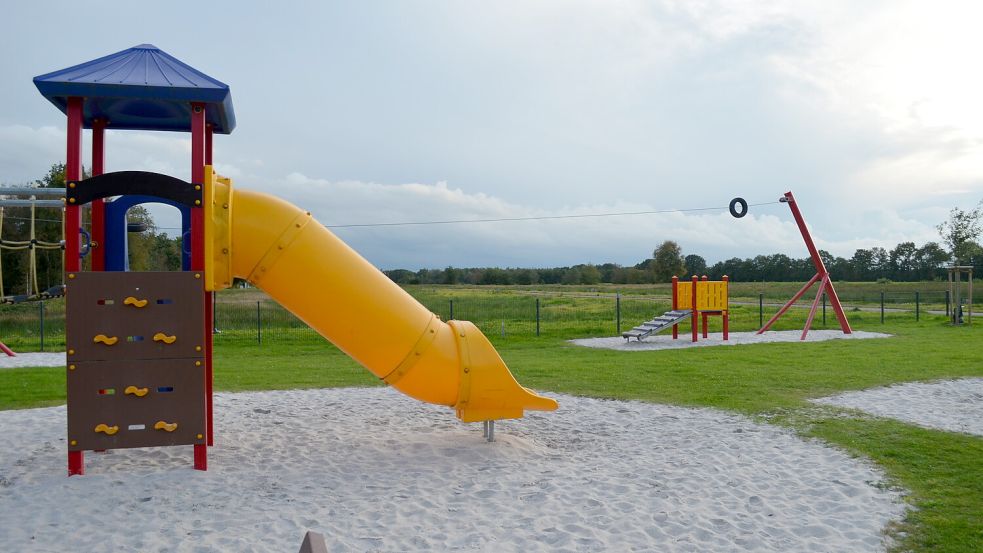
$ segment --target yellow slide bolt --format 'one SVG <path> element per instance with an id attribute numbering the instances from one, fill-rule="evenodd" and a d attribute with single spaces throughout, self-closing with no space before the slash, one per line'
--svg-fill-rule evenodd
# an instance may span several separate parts
<path id="1" fill-rule="evenodd" d="M 93 340 L 94 343 L 102 343 L 108 346 L 112 346 L 118 342 L 118 337 L 108 337 L 103 334 L 99 334 L 94 337 Z"/>
<path id="2" fill-rule="evenodd" d="M 148 302 L 146 299 L 140 300 L 132 296 L 130 296 L 124 299 L 124 305 L 131 305 L 137 308 L 142 308 L 146 306 Z"/>
<path id="3" fill-rule="evenodd" d="M 147 387 L 139 388 L 131 385 L 127 387 L 124 391 L 125 396 L 130 394 L 134 395 L 138 397 L 144 397 L 149 391 Z"/>
<path id="4" fill-rule="evenodd" d="M 159 421 L 155 423 L 154 428 L 156 430 L 163 430 L 167 432 L 172 432 L 176 430 L 179 424 L 175 423 L 168 423 L 164 421 Z"/>
<path id="5" fill-rule="evenodd" d="M 173 344 L 176 340 L 176 336 L 173 335 L 169 336 L 161 332 L 157 332 L 153 337 L 154 342 L 162 342 L 166 344 Z"/>
<path id="6" fill-rule="evenodd" d="M 107 435 L 113 435 L 117 433 L 120 427 L 116 426 L 109 426 L 105 424 L 100 424 L 95 427 L 94 431 L 98 433 L 103 433 Z"/>

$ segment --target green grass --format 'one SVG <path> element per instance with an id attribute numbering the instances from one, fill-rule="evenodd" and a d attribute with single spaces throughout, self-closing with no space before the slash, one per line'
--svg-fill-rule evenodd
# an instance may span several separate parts
<path id="1" fill-rule="evenodd" d="M 543 333 L 538 337 L 528 315 L 535 299 L 522 291 L 470 291 L 453 287 L 412 291 L 445 319 L 451 298 L 455 299 L 455 318 L 475 317 L 522 384 L 533 388 L 594 397 L 629 399 L 725 409 L 790 427 L 804 436 L 820 438 L 879 464 L 893 483 L 909 491 L 913 509 L 895 531 L 899 551 L 983 551 L 983 438 L 926 429 L 808 403 L 809 398 L 900 382 L 983 375 L 979 352 L 983 325 L 952 327 L 941 317 L 925 317 L 917 323 L 910 313 L 888 313 L 882 326 L 879 313 L 849 311 L 854 329 L 892 333 L 892 338 L 869 340 L 838 340 L 814 343 L 781 343 L 641 352 L 595 350 L 570 345 L 567 337 L 615 334 L 610 298 L 570 295 L 541 298 Z M 230 329 L 216 338 L 215 383 L 219 391 L 231 391 L 378 385 L 378 380 L 332 346 L 284 318 L 279 327 L 266 329 L 264 346 L 251 343 L 255 336 L 249 328 Z M 0 410 L 57 404 L 64 401 L 64 368 L 52 369 L 16 369 L 0 371 Z M 663 306 L 657 299 L 623 298 L 623 328 Z M 733 331 L 754 329 L 758 322 L 757 307 L 733 306 Z M 805 314 L 799 309 L 780 322 L 778 328 L 801 329 Z M 255 309 L 255 300 L 251 296 L 240 303 Z M 830 311 L 826 326 L 837 327 Z"/>

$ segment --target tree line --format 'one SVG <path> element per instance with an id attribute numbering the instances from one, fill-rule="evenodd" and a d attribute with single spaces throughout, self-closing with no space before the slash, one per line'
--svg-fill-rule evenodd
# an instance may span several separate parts
<path id="1" fill-rule="evenodd" d="M 672 276 L 706 275 L 716 281 L 725 275 L 737 282 L 773 281 L 807 281 L 817 272 L 811 257 L 793 258 L 784 254 L 760 255 L 750 258 L 733 258 L 710 265 L 698 254 L 683 255 L 682 247 L 674 241 L 667 240 L 654 249 L 652 257 L 631 266 L 608 263 L 598 265 L 588 264 L 551 268 L 457 268 L 409 270 L 399 269 L 384 271 L 392 280 L 400 284 L 460 284 L 483 285 L 580 284 L 648 284 L 669 282 Z M 850 258 L 835 256 L 821 249 L 819 253 L 827 269 L 836 280 L 859 281 L 919 281 L 943 279 L 947 277 L 945 266 L 954 263 L 973 267 L 976 275 L 983 275 L 983 248 L 978 241 L 983 230 L 983 201 L 975 209 L 967 211 L 955 208 L 950 211 L 949 219 L 936 226 L 943 243 L 929 242 L 919 247 L 912 241 L 901 242 L 890 250 L 880 247 L 857 249 Z"/>

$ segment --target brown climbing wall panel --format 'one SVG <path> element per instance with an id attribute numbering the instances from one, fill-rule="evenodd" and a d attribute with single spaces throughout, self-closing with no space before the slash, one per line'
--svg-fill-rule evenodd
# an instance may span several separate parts
<path id="1" fill-rule="evenodd" d="M 67 291 L 68 409 L 68 435 L 70 451 L 205 443 L 206 425 L 204 295 L 201 272 L 83 272 L 70 275 Z"/>

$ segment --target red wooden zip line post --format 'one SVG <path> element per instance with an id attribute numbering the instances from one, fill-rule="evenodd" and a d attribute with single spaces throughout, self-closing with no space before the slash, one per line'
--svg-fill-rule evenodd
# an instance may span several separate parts
<path id="1" fill-rule="evenodd" d="M 805 340 L 810 328 L 823 293 L 827 294 L 841 328 L 844 334 L 851 334 L 852 330 L 838 298 L 831 279 L 823 261 L 818 252 L 791 191 L 785 193 L 779 201 L 788 204 L 805 243 L 817 272 L 756 334 L 761 334 L 766 331 L 808 291 L 811 286 L 818 282 L 819 286 L 804 327 L 800 340 Z"/>

